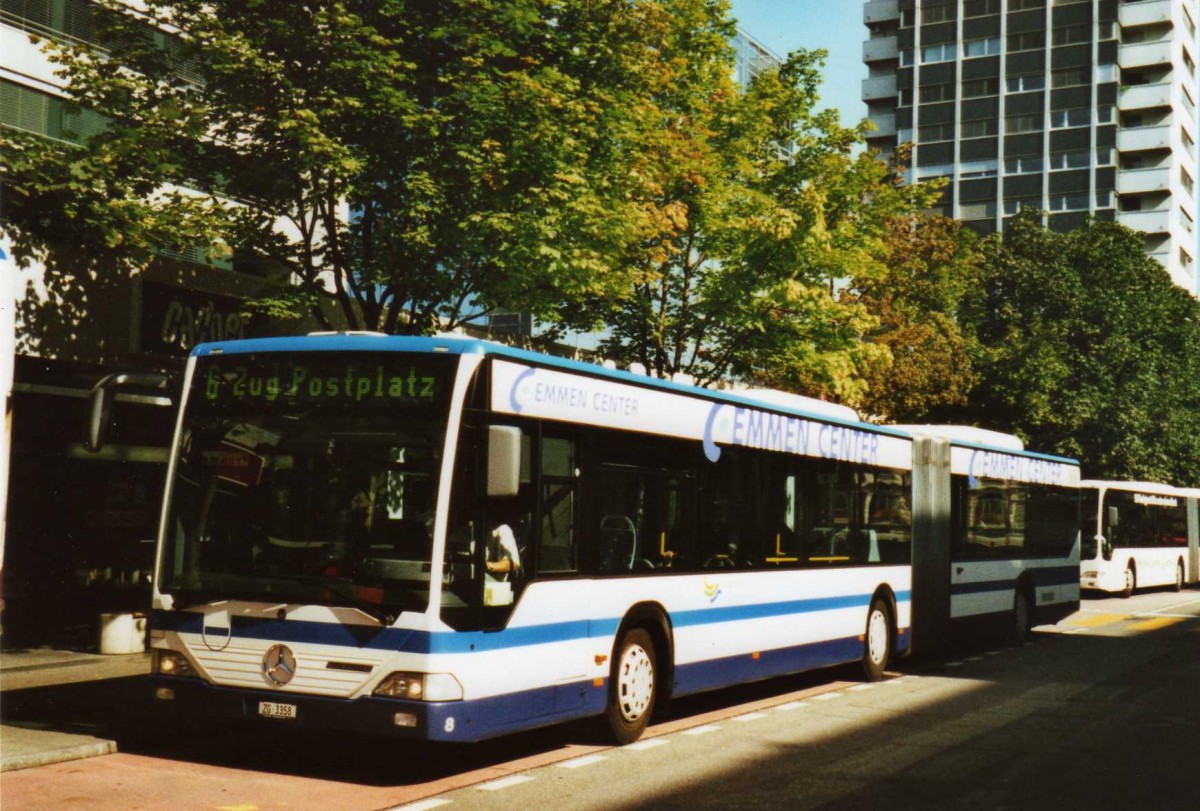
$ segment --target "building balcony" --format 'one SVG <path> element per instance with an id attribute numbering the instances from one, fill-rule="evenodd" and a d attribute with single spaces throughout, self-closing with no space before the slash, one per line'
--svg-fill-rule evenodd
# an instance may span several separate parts
<path id="1" fill-rule="evenodd" d="M 1171 147 L 1172 127 L 1160 126 L 1118 130 L 1117 136 L 1117 149 L 1122 152 L 1131 152 L 1151 150 L 1167 149 Z"/>
<path id="2" fill-rule="evenodd" d="M 1160 41 L 1130 44 L 1122 44 L 1119 49 L 1118 64 L 1124 69 L 1172 64 L 1173 48 L 1173 42 L 1169 39 Z"/>
<path id="3" fill-rule="evenodd" d="M 1140 0 L 1140 2 L 1126 3 L 1121 3 L 1119 7 L 1119 24 L 1124 28 L 1165 23 L 1172 20 L 1172 8 L 1173 0 Z"/>
<path id="4" fill-rule="evenodd" d="M 899 20 L 900 16 L 898 0 L 870 0 L 864 4 L 863 20 L 864 24 L 879 23 L 894 20 Z"/>
<path id="5" fill-rule="evenodd" d="M 1172 82 L 1162 82 L 1153 84 L 1125 86 L 1121 89 L 1118 100 L 1118 108 L 1124 111 L 1162 107 L 1170 107 Z"/>
<path id="6" fill-rule="evenodd" d="M 869 39 L 863 42 L 863 61 L 867 63 L 882 61 L 893 61 L 898 59 L 898 38 L 894 36 Z"/>
<path id="7" fill-rule="evenodd" d="M 1142 211 L 1117 211 L 1117 222 L 1133 230 L 1151 234 L 1160 234 L 1169 233 L 1170 209 Z"/>
<path id="8" fill-rule="evenodd" d="M 895 75 L 872 77 L 862 81 L 862 100 L 871 101 L 886 98 L 895 98 L 897 91 L 897 84 Z"/>
<path id="9" fill-rule="evenodd" d="M 1162 192 L 1169 192 L 1170 186 L 1171 172 L 1169 168 L 1150 168 L 1146 169 L 1125 169 L 1118 171 L 1116 181 L 1116 189 L 1119 194 L 1140 194 Z"/>

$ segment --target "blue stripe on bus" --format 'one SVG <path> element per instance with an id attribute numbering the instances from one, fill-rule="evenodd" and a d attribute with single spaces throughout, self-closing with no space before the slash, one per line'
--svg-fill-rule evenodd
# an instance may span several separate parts
<path id="1" fill-rule="evenodd" d="M 612 618 L 512 627 L 497 631 L 437 632 L 332 623 L 232 616 L 230 632 L 218 631 L 224 645 L 229 637 L 324 645 L 425 654 L 478 652 L 590 638 L 611 638 L 618 630 L 620 618 Z M 679 628 L 761 618 L 778 617 L 868 606 L 871 594 L 857 595 L 682 611 L 669 615 L 674 627 Z M 203 616 L 192 611 L 153 611 L 150 620 L 151 628 L 198 635 L 203 633 Z M 911 592 L 903 591 L 896 594 L 897 602 L 902 604 L 911 600 Z"/>

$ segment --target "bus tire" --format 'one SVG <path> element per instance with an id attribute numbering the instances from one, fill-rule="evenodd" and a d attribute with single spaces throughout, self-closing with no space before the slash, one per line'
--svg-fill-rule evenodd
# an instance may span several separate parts
<path id="1" fill-rule="evenodd" d="M 867 680 L 873 682 L 883 678 L 892 653 L 892 632 L 891 615 L 886 600 L 876 596 L 872 601 L 867 617 L 864 639 L 863 668 Z"/>
<path id="2" fill-rule="evenodd" d="M 1177 561 L 1176 572 L 1173 588 L 1174 592 L 1179 592 L 1182 590 L 1184 583 L 1184 565 L 1182 560 Z"/>
<path id="3" fill-rule="evenodd" d="M 655 647 L 650 634 L 642 628 L 636 627 L 628 630 L 622 637 L 613 661 L 606 715 L 610 731 L 618 744 L 623 745 L 636 741 L 643 734 L 653 712 L 658 690 Z"/>
<path id="4" fill-rule="evenodd" d="M 1121 597 L 1128 598 L 1132 595 L 1136 587 L 1136 570 L 1132 561 L 1127 564 L 1125 574 L 1124 587 L 1120 593 Z"/>
<path id="5" fill-rule="evenodd" d="M 1030 599 L 1026 587 L 1019 585 L 1015 592 L 1011 623 L 1011 640 L 1014 645 L 1020 646 L 1028 639 L 1032 626 L 1032 615 Z"/>

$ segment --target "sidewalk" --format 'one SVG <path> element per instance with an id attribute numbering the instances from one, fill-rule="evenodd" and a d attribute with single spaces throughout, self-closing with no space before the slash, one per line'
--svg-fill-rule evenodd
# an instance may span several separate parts
<path id="1" fill-rule="evenodd" d="M 143 681 L 150 668 L 150 654 L 103 655 L 43 649 L 0 651 L 0 772 L 117 752 L 116 731 L 122 721 L 121 714 L 127 705 L 127 690 Z"/>

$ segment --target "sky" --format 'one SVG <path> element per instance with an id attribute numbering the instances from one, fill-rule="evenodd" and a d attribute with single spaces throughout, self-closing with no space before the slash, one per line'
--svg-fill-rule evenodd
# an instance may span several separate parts
<path id="1" fill-rule="evenodd" d="M 780 57 L 794 50 L 822 48 L 828 52 L 820 106 L 838 107 L 843 125 L 853 125 L 866 116 L 866 106 L 861 99 L 861 81 L 866 78 L 867 70 L 862 60 L 862 46 L 868 32 L 862 21 L 863 7 L 861 0 L 731 0 L 732 13 L 746 33 Z"/>

